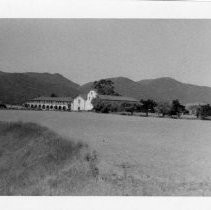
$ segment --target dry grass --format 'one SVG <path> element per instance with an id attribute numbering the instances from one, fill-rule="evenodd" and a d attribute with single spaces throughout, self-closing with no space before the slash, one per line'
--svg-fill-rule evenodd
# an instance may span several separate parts
<path id="1" fill-rule="evenodd" d="M 165 195 L 211 195 L 211 143 L 210 138 L 211 134 L 210 121 L 188 120 L 180 120 L 157 118 L 148 118 L 128 116 L 96 114 L 94 113 L 73 113 L 14 111 L 0 111 L 1 120 L 10 121 L 15 121 L 20 120 L 26 122 L 32 121 L 47 127 L 66 137 L 65 140 L 73 142 L 86 142 L 90 147 L 82 147 L 80 158 L 71 162 L 72 158 L 59 167 L 35 185 L 31 185 L 30 188 L 26 188 L 25 194 L 66 195 L 139 195 L 148 196 L 152 195 L 156 196 Z M 96 150 L 98 154 L 92 152 L 91 155 L 85 155 L 91 150 Z M 2 161 L 0 157 L 0 166 Z"/>
<path id="2" fill-rule="evenodd" d="M 24 123 L 20 122 L 10 123 L 6 123 L 0 122 L 0 195 L 53 195 L 76 194 L 83 190 L 83 186 L 96 178 L 98 172 L 95 163 L 97 158 L 95 154 L 89 152 L 87 144 L 75 142 L 71 139 L 65 139 L 46 128 L 33 123 Z"/>

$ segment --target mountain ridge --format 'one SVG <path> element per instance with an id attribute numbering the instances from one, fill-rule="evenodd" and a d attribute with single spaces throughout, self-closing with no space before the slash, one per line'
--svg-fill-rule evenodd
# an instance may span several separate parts
<path id="1" fill-rule="evenodd" d="M 20 73 L 9 73 L 0 71 L 0 101 L 5 102 L 3 103 L 19 104 L 23 103 L 27 100 L 33 98 L 41 96 L 50 96 L 52 92 L 59 96 L 67 96 L 74 97 L 81 93 L 86 93 L 92 88 L 93 82 L 89 82 L 84 84 L 85 85 L 80 85 L 63 76 L 62 74 L 56 73 L 51 74 L 47 72 L 43 73 L 30 72 Z M 138 99 L 152 99 L 158 101 L 164 101 L 168 100 L 179 99 L 183 103 L 189 103 L 200 102 L 211 103 L 211 87 L 206 86 L 202 86 L 186 83 L 181 82 L 173 78 L 169 77 L 162 77 L 154 79 L 146 79 L 135 81 L 127 77 L 118 76 L 120 77 L 115 77 L 105 78 L 113 81 L 116 92 L 120 93 L 121 95 L 126 96 L 132 97 Z"/>
<path id="2" fill-rule="evenodd" d="M 59 96 L 67 96 L 74 97 L 80 93 L 78 89 L 80 86 L 70 80 L 59 74 L 41 73 L 32 72 L 22 73 L 8 73 L 0 71 L 0 100 L 4 103 L 19 104 L 23 103 L 27 100 L 33 98 L 41 96 L 49 96 L 53 93 Z"/>
<path id="3" fill-rule="evenodd" d="M 162 77 L 154 79 L 147 79 L 136 81 L 134 81 L 126 77 L 114 77 L 112 78 L 106 78 L 113 81 L 114 83 L 115 90 L 122 95 L 129 96 L 139 99 L 152 99 L 157 101 L 161 101 L 179 99 L 183 103 L 203 102 L 207 103 L 211 103 L 211 87 L 206 86 L 202 86 L 191 84 L 181 82 L 173 78 L 169 77 Z M 93 83 L 89 82 L 81 86 L 80 89 L 81 92 L 88 91 L 91 87 Z"/>

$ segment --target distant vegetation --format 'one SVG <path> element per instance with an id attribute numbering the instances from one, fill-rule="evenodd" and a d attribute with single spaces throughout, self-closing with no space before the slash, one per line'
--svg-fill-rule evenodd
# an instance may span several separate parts
<path id="1" fill-rule="evenodd" d="M 150 112 L 151 113 L 157 113 L 158 116 L 162 116 L 163 117 L 168 116 L 173 117 L 171 116 L 175 116 L 180 119 L 181 115 L 182 114 L 187 114 L 189 110 L 186 110 L 184 105 L 182 105 L 178 99 L 172 100 L 171 102 L 167 101 L 157 102 L 151 99 L 146 99 L 148 100 L 141 99 L 139 103 L 116 102 L 104 101 L 99 98 L 95 98 L 92 102 L 94 107 L 94 111 L 103 113 L 116 112 L 127 112 L 131 113 L 132 116 L 134 112 L 144 112 L 147 118 Z M 121 95 L 115 91 L 114 84 L 111 80 L 100 80 L 94 82 L 93 87 L 94 88 L 98 91 L 98 93 L 105 95 Z M 200 105 L 194 108 L 196 109 L 195 114 L 198 118 L 202 119 L 206 119 L 209 116 L 211 116 L 211 108 L 209 104 L 205 105 Z"/>
<path id="2" fill-rule="evenodd" d="M 49 96 L 52 97 L 59 97 L 54 93 L 53 93 Z"/>
<path id="3" fill-rule="evenodd" d="M 154 108 L 156 107 L 157 103 L 154 101 L 150 99 L 146 100 L 141 99 L 143 100 L 139 101 L 141 102 L 140 108 L 140 112 L 142 109 L 146 114 L 147 117 L 148 115 L 149 112 L 154 112 Z"/>
<path id="4" fill-rule="evenodd" d="M 0 101 L 0 109 L 6 109 L 8 107 Z"/>
<path id="5" fill-rule="evenodd" d="M 120 96 L 120 94 L 115 91 L 114 84 L 111 80 L 107 79 L 101 79 L 103 80 L 96 81 L 94 82 L 93 87 L 96 91 L 97 89 L 98 94 L 103 95 L 107 95 Z"/>
<path id="6" fill-rule="evenodd" d="M 208 103 L 207 105 L 200 105 L 196 107 L 196 114 L 197 118 L 204 119 L 205 119 L 210 116 L 211 116 L 211 107 Z"/>

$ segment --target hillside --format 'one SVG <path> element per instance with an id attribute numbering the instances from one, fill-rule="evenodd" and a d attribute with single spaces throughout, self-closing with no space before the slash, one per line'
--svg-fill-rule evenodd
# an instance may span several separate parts
<path id="1" fill-rule="evenodd" d="M 139 96 L 145 97 L 145 92 L 141 89 L 139 84 L 128 78 L 122 77 L 117 77 L 113 78 L 106 78 L 112 80 L 114 82 L 115 90 L 120 94 L 125 96 L 129 96 L 134 97 L 139 99 L 141 97 Z M 84 92 L 86 93 L 87 92 L 92 88 L 93 82 L 91 82 L 81 86 L 79 90 L 84 93 Z"/>
<path id="2" fill-rule="evenodd" d="M 136 82 L 127 78 L 123 77 L 116 77 L 114 78 L 109 78 L 114 82 L 115 90 L 122 95 L 134 97 L 138 99 L 146 99 L 150 98 L 157 101 L 168 100 L 179 99 L 183 103 L 202 102 L 211 103 L 211 87 L 199 86 L 190 84 L 182 83 L 174 79 L 167 77 L 160 78 L 156 79 L 147 80 L 143 80 Z M 80 92 L 86 92 L 91 88 L 93 83 L 90 82 L 80 87 Z"/>
<path id="3" fill-rule="evenodd" d="M 201 102 L 211 103 L 211 89 L 210 87 L 200 86 L 189 84 L 183 83 L 171 78 L 167 77 L 166 77 L 154 79 L 149 80 L 145 80 L 137 82 L 139 84 L 140 88 L 145 90 L 145 92 L 149 98 L 152 98 L 156 100 L 164 100 L 168 99 L 169 100 L 178 99 L 182 102 L 184 103 Z"/>
<path id="4" fill-rule="evenodd" d="M 50 96 L 51 93 L 54 93 L 59 96 L 69 96 L 74 97 L 79 93 L 78 89 L 79 85 L 67 79 L 60 74 L 38 73 L 10 73 L 0 72 L 0 100 L 4 103 L 20 104 L 24 102 L 29 99 L 40 96 Z"/>
<path id="5" fill-rule="evenodd" d="M 83 186 L 85 186 L 92 182 L 96 183 L 96 164 L 93 158 L 94 153 L 90 151 L 87 144 L 82 142 L 76 142 L 76 140 L 72 138 L 65 138 L 60 136 L 56 133 L 47 128 L 34 123 L 11 122 L 9 123 L 0 121 L 0 145 L 1 149 L 0 166 L 0 195 L 68 195 L 82 193 L 85 191 Z"/>
<path id="6" fill-rule="evenodd" d="M 52 92 L 59 96 L 69 96 L 74 97 L 80 93 L 86 93 L 92 88 L 93 82 L 90 82 L 80 86 L 77 84 L 59 74 L 39 73 L 10 73 L 0 72 L 0 99 L 3 103 L 20 104 L 24 102 L 28 99 L 41 96 L 50 96 Z M 157 101 L 179 99 L 182 103 L 186 103 L 201 102 L 211 103 L 211 87 L 199 86 L 180 82 L 172 78 L 168 77 L 164 77 L 155 79 L 141 80 L 136 82 L 128 78 L 124 77 L 116 77 L 112 78 L 107 78 L 113 81 L 115 86 L 115 90 L 122 95 L 127 96 L 133 97 L 139 99 L 146 99 L 150 98 Z"/>

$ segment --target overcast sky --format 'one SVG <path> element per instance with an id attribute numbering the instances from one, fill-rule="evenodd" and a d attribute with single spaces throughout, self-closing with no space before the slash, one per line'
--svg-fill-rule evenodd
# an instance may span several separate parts
<path id="1" fill-rule="evenodd" d="M 102 78 L 121 76 L 128 77 L 136 81 L 143 79 L 161 77 L 165 76 L 172 77 L 180 81 L 194 84 L 211 86 L 211 20 L 147 20 L 141 19 L 137 20 L 87 19 L 13 19 L 8 20 L 0 19 L 0 71 L 11 72 L 39 72 L 60 73 L 69 79 L 80 84 L 95 80 Z"/>

